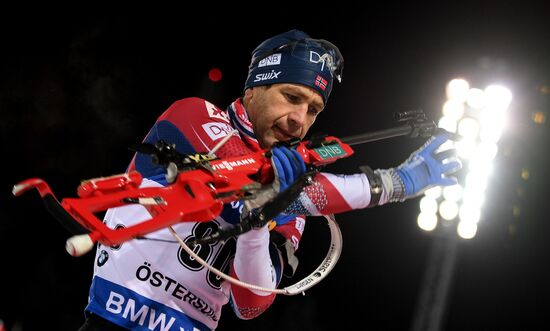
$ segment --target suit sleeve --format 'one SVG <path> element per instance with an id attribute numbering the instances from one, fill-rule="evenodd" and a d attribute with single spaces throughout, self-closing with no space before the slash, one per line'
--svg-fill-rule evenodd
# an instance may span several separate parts
<path id="1" fill-rule="evenodd" d="M 293 202 L 284 213 L 291 213 L 305 215 L 317 216 L 340 213 L 352 210 L 365 208 L 369 205 L 371 197 L 369 180 L 366 175 L 361 173 L 350 175 L 338 175 L 327 173 L 318 173 L 313 184 L 306 187 L 297 200 Z M 381 201 L 381 204 L 386 201 Z"/>

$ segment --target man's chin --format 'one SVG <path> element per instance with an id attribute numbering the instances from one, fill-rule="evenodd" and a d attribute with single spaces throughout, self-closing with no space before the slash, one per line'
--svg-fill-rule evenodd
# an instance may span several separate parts
<path id="1" fill-rule="evenodd" d="M 264 148 L 268 148 L 274 145 L 278 140 L 275 138 L 271 137 L 271 138 L 262 139 L 258 139 L 258 143 L 260 144 L 260 147 Z"/>

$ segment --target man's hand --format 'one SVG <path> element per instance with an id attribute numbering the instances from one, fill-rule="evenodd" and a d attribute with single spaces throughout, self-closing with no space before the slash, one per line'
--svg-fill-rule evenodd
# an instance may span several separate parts
<path id="1" fill-rule="evenodd" d="M 434 186 L 443 186 L 452 185 L 457 183 L 457 179 L 449 174 L 459 170 L 463 166 L 457 157 L 454 149 L 450 149 L 436 153 L 436 150 L 446 141 L 450 138 L 451 134 L 447 131 L 443 131 L 435 136 L 433 136 L 419 149 L 411 154 L 409 158 L 394 170 L 395 170 L 402 182 L 404 191 L 404 195 L 403 199 L 405 199 L 419 195 L 427 189 Z"/>
<path id="2" fill-rule="evenodd" d="M 272 155 L 272 163 L 275 174 L 275 177 L 273 185 L 277 192 L 281 192 L 285 190 L 306 172 L 306 167 L 304 161 L 300 155 L 295 149 L 284 147 L 273 147 L 271 151 Z"/>
<path id="3" fill-rule="evenodd" d="M 274 179 L 272 184 L 264 187 L 256 193 L 255 198 L 245 200 L 245 204 L 246 210 L 252 210 L 262 206 L 268 201 L 281 192 L 285 191 L 290 186 L 306 172 L 306 166 L 304 161 L 298 152 L 294 149 L 282 146 L 278 146 L 271 149 L 271 162 L 274 172 Z"/>

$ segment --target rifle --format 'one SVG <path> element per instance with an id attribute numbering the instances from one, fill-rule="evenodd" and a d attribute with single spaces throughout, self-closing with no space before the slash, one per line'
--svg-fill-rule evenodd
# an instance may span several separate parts
<path id="1" fill-rule="evenodd" d="M 154 162 L 167 168 L 167 179 L 170 184 L 164 187 L 140 187 L 143 179 L 138 171 L 110 176 L 85 180 L 77 188 L 78 198 L 63 198 L 60 203 L 46 182 L 39 178 L 31 178 L 18 183 L 13 188 L 12 192 L 16 197 L 33 188 L 37 189 L 49 212 L 74 235 L 67 242 L 67 249 L 71 255 L 78 256 L 88 252 L 96 242 L 111 247 L 180 222 L 204 222 L 212 220 L 220 214 L 225 203 L 240 200 L 254 199 L 264 186 L 273 180 L 273 171 L 270 160 L 270 149 L 241 156 L 219 159 L 210 154 L 181 154 L 171 145 L 161 140 L 154 145 L 143 144 L 134 149 L 138 152 L 151 154 Z M 434 122 L 427 119 L 422 109 L 394 114 L 397 121 L 406 123 L 397 127 L 340 139 L 333 136 L 318 135 L 307 141 L 294 141 L 283 143 L 297 150 L 308 166 L 308 171 L 285 191 L 280 193 L 260 207 L 245 215 L 240 223 L 229 229 L 221 229 L 209 236 L 197 240 L 194 244 L 201 244 L 222 240 L 244 233 L 255 227 L 260 227 L 287 208 L 290 203 L 296 199 L 304 187 L 313 182 L 314 175 L 320 168 L 353 154 L 352 145 L 406 135 L 413 137 L 432 135 L 437 128 Z M 151 218 L 126 228 L 110 229 L 96 215 L 111 208 L 138 204 L 148 209 Z"/>

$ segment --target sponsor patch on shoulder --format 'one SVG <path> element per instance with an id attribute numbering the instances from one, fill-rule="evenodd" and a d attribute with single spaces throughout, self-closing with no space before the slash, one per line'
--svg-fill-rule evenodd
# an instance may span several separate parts
<path id="1" fill-rule="evenodd" d="M 229 125 L 224 123 L 216 122 L 208 122 L 210 123 L 201 124 L 203 129 L 212 140 L 216 140 L 224 137 L 228 134 L 233 131 L 233 128 Z"/>

